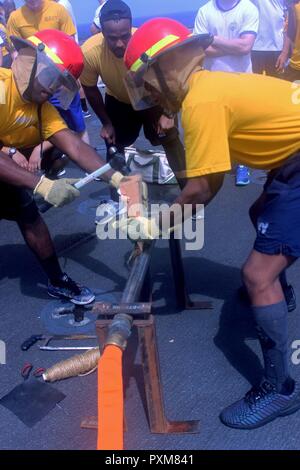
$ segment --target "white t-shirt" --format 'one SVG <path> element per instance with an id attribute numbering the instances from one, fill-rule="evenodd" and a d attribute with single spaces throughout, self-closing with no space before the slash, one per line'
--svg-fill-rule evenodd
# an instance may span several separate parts
<path id="1" fill-rule="evenodd" d="M 225 12 L 219 5 L 218 0 L 210 0 L 208 3 L 199 9 L 195 22 L 194 29 L 194 34 L 199 34 L 210 33 L 214 35 L 220 36 L 226 39 L 238 39 L 244 34 L 252 33 L 256 36 L 259 24 L 259 15 L 257 9 L 250 0 L 241 0 L 231 9 Z M 235 72 L 245 72 L 252 73 L 251 53 L 241 55 L 229 55 L 218 57 L 206 57 L 204 67 L 209 70 Z"/>
<path id="2" fill-rule="evenodd" d="M 100 31 L 101 31 L 100 18 L 100 14 L 101 10 L 105 4 L 106 2 L 102 4 L 96 9 L 94 17 L 93 22 Z"/>
<path id="3" fill-rule="evenodd" d="M 260 16 L 259 27 L 258 34 L 254 45 L 253 50 L 258 51 L 281 51 L 283 47 L 284 34 L 283 36 L 284 28 L 284 20 L 285 0 L 251 0 L 258 7 Z"/>
<path id="4" fill-rule="evenodd" d="M 58 3 L 65 7 L 65 8 L 68 12 L 72 19 L 74 25 L 76 29 L 75 39 L 78 44 L 78 38 L 77 25 L 75 17 L 72 6 L 69 0 L 59 0 Z"/>

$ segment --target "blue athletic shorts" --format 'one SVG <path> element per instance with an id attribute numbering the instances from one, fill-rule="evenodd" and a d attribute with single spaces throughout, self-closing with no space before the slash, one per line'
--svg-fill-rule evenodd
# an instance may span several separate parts
<path id="1" fill-rule="evenodd" d="M 279 168 L 275 169 L 270 172 L 266 183 L 264 187 L 264 194 L 265 198 L 262 205 L 259 210 L 256 229 L 257 235 L 254 246 L 255 250 L 269 255 L 282 254 L 296 258 L 300 257 L 300 151 L 287 159 L 285 163 Z"/>
<path id="2" fill-rule="evenodd" d="M 66 123 L 69 129 L 73 130 L 75 132 L 80 133 L 84 132 L 86 128 L 82 110 L 79 93 L 77 93 L 70 106 L 68 110 L 62 109 L 59 105 L 59 101 L 54 94 L 49 100 L 49 101 L 58 111 Z"/>

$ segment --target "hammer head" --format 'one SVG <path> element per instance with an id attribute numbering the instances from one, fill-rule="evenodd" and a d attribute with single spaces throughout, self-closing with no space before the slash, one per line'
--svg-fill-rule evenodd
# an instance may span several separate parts
<path id="1" fill-rule="evenodd" d="M 108 152 L 112 157 L 109 162 L 109 163 L 113 170 L 118 171 L 125 175 L 127 175 L 131 172 L 126 164 L 126 161 L 124 155 L 119 152 L 118 151 L 116 147 L 109 147 Z"/>

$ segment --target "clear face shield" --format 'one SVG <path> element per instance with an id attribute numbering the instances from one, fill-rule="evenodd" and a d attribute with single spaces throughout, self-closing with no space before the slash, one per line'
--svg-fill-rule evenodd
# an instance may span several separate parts
<path id="1" fill-rule="evenodd" d="M 191 74 L 202 68 L 203 60 L 205 56 L 204 50 L 210 45 L 213 39 L 211 35 L 200 35 L 193 36 L 185 41 L 174 46 L 158 55 L 154 59 L 150 59 L 136 72 L 129 71 L 126 76 L 125 83 L 132 105 L 136 111 L 150 108 L 159 104 L 168 111 L 174 112 L 178 112 L 187 90 L 187 81 Z"/>
<path id="2" fill-rule="evenodd" d="M 19 91 L 25 100 L 41 103 L 47 101 L 54 93 L 62 109 L 68 109 L 78 90 L 78 86 L 76 81 L 72 75 L 66 71 L 62 72 L 54 63 L 43 51 L 43 47 L 39 46 L 36 48 L 28 47 L 21 47 L 18 51 L 18 55 L 12 65 L 12 69 L 16 80 Z"/>

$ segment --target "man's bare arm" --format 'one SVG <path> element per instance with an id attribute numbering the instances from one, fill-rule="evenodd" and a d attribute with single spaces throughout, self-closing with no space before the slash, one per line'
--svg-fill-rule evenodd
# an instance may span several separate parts
<path id="1" fill-rule="evenodd" d="M 186 184 L 179 196 L 176 199 L 170 209 L 172 215 L 171 226 L 175 226 L 179 225 L 188 218 L 195 212 L 199 204 L 207 205 L 215 196 L 221 188 L 224 180 L 224 172 L 216 174 L 192 178 L 188 179 Z M 164 217 L 162 212 L 160 223 L 162 227 L 164 224 Z M 169 218 L 169 211 L 168 216 Z"/>
<path id="2" fill-rule="evenodd" d="M 17 165 L 12 159 L 7 156 L 4 152 L 0 151 L 0 181 L 14 185 L 14 186 L 25 187 L 29 189 L 34 189 L 40 180 L 40 176 L 35 175 Z"/>
<path id="3" fill-rule="evenodd" d="M 222 49 L 217 47 L 218 46 L 212 45 L 205 50 L 205 55 L 208 57 L 219 57 L 224 56 L 224 53 Z"/>
<path id="4" fill-rule="evenodd" d="M 106 163 L 98 154 L 92 147 L 82 141 L 79 136 L 78 136 L 68 129 L 64 129 L 56 133 L 48 139 L 54 146 L 58 148 L 66 154 L 69 158 L 86 171 L 90 173 L 101 167 L 105 165 Z M 110 171 L 103 175 L 103 179 L 109 181 L 111 177 L 114 172 Z"/>
<path id="5" fill-rule="evenodd" d="M 254 44 L 256 38 L 255 34 L 245 34 L 240 37 L 236 39 L 226 39 L 220 36 L 215 36 L 212 46 L 218 49 L 223 51 L 223 55 L 243 55 L 247 54 L 251 51 Z"/>

